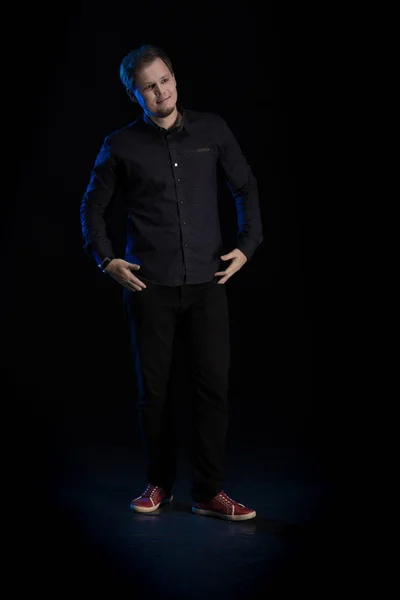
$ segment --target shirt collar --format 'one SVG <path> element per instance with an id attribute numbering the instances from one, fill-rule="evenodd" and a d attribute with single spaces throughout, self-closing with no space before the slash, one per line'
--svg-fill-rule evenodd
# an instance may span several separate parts
<path id="1" fill-rule="evenodd" d="M 178 114 L 177 118 L 174 124 L 170 129 L 166 130 L 155 123 L 147 114 L 143 112 L 143 121 L 147 124 L 151 125 L 155 128 L 160 131 L 166 131 L 170 132 L 175 131 L 180 131 L 187 127 L 187 119 L 186 112 L 181 105 L 177 104 Z"/>

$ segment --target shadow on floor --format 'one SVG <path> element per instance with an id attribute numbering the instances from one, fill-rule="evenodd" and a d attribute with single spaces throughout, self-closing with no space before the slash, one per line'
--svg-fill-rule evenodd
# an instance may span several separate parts
<path id="1" fill-rule="evenodd" d="M 293 593 L 319 596 L 326 587 L 330 571 L 329 552 L 333 531 L 330 519 L 330 487 L 319 467 L 314 465 L 315 454 L 295 448 L 258 447 L 256 452 L 248 444 L 240 447 L 240 457 L 233 447 L 228 457 L 226 492 L 236 500 L 256 509 L 258 515 L 250 521 L 234 522 L 195 515 L 191 510 L 190 481 L 186 459 L 180 459 L 173 503 L 145 516 L 129 511 L 129 501 L 141 492 L 146 483 L 143 474 L 143 452 L 137 448 L 101 447 L 90 445 L 80 448 L 70 448 L 64 457 L 63 471 L 54 478 L 48 493 L 49 505 L 37 511 L 33 534 L 40 543 L 32 559 L 32 578 L 42 589 L 53 586 L 44 574 L 51 571 L 59 590 L 91 595 L 106 594 L 118 599 L 145 593 L 148 598 L 173 598 L 177 600 L 224 598 L 257 599 L 263 597 L 286 598 Z"/>

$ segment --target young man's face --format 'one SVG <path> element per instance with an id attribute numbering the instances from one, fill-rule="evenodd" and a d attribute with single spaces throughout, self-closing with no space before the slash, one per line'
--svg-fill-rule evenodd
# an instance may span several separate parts
<path id="1" fill-rule="evenodd" d="M 151 64 L 142 68 L 136 77 L 136 84 L 133 92 L 134 96 L 139 104 L 148 115 L 160 118 L 167 117 L 174 111 L 177 100 L 177 94 L 175 77 L 170 71 L 166 64 L 160 58 L 156 58 Z"/>

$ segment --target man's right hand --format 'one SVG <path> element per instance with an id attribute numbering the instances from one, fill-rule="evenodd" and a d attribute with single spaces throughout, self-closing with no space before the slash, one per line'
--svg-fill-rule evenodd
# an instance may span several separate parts
<path id="1" fill-rule="evenodd" d="M 133 292 L 137 291 L 141 291 L 146 288 L 146 285 L 133 274 L 132 271 L 137 271 L 141 268 L 139 265 L 131 263 L 119 258 L 115 258 L 106 266 L 105 271 L 126 289 Z"/>

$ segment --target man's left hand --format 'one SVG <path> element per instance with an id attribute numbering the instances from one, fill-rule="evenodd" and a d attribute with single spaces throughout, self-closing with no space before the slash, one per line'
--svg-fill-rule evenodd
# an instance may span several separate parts
<path id="1" fill-rule="evenodd" d="M 223 277 L 218 281 L 218 284 L 223 284 L 235 273 L 241 269 L 248 259 L 243 252 L 236 248 L 229 253 L 220 257 L 222 261 L 227 261 L 232 260 L 228 267 L 225 271 L 216 272 L 214 275 Z"/>

